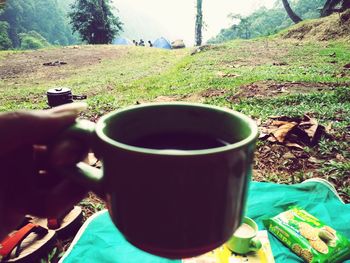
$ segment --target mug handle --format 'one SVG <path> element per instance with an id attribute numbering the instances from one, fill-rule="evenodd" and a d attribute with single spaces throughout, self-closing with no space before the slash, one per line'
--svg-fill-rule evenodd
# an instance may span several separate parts
<path id="1" fill-rule="evenodd" d="M 57 173 L 78 183 L 85 186 L 100 195 L 102 192 L 102 184 L 101 184 L 103 176 L 102 170 L 92 167 L 84 162 L 80 162 L 75 165 L 59 168 L 55 168 Z M 92 143 L 95 135 L 95 123 L 87 120 L 76 120 L 76 123 L 71 126 L 63 132 L 53 145 L 51 147 L 54 149 L 58 145 L 63 142 L 67 140 L 71 140 L 78 141 L 83 149 L 81 154 L 83 158 L 87 154 Z"/>
<path id="2" fill-rule="evenodd" d="M 258 251 L 262 246 L 262 245 L 261 241 L 257 238 L 253 238 L 252 240 L 251 238 L 250 244 L 250 248 L 249 246 L 250 251 Z"/>

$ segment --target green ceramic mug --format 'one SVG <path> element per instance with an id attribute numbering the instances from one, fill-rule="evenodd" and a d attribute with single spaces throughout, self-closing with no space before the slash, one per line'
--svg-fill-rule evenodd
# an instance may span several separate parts
<path id="1" fill-rule="evenodd" d="M 255 237 L 257 236 L 258 228 L 257 224 L 250 218 L 246 217 L 243 220 L 242 225 L 237 229 L 233 235 L 226 244 L 229 249 L 233 252 L 239 254 L 246 254 L 250 252 L 258 251 L 262 246 L 261 241 Z"/>
<path id="2" fill-rule="evenodd" d="M 103 167 L 100 171 L 80 162 L 77 166 L 64 169 L 60 172 L 105 195 L 111 219 L 128 241 L 143 250 L 159 256 L 174 258 L 192 257 L 209 251 L 221 245 L 227 241 L 241 222 L 244 210 L 247 188 L 251 175 L 251 167 L 258 131 L 255 122 L 243 114 L 226 109 L 207 105 L 184 103 L 160 103 L 134 106 L 115 111 L 101 118 L 96 124 L 89 122 L 79 121 L 65 133 L 64 138 L 73 138 L 84 141 L 85 145 L 90 145 L 94 153 L 103 162 Z"/>

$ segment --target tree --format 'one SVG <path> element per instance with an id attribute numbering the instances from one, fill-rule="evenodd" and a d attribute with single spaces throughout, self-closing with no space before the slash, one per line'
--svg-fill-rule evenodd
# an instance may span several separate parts
<path id="1" fill-rule="evenodd" d="M 6 2 L 5 2 L 2 0 L 0 0 L 0 13 L 2 9 L 3 10 L 5 7 Z"/>
<path id="2" fill-rule="evenodd" d="M 243 16 L 232 14 L 228 15 L 232 20 L 232 24 L 229 28 L 223 29 L 220 32 L 215 38 L 208 40 L 208 43 L 220 43 L 228 40 L 240 38 L 252 38 L 274 34 L 292 25 L 293 21 L 288 16 L 281 0 L 276 0 L 274 7 L 270 9 L 262 7 L 247 16 Z M 294 11 L 304 18 L 310 19 L 319 17 L 319 11 L 323 6 L 326 0 L 294 0 L 288 2 L 293 5 Z"/>
<path id="3" fill-rule="evenodd" d="M 292 20 L 294 23 L 298 23 L 302 21 L 302 19 L 296 14 L 295 13 L 290 6 L 289 2 L 287 1 L 289 0 L 282 0 L 283 5 L 286 10 L 286 11 L 288 15 Z"/>
<path id="4" fill-rule="evenodd" d="M 240 37 L 241 38 L 247 39 L 251 38 L 252 32 L 251 28 L 252 24 L 253 17 L 251 16 L 244 17 L 239 14 L 229 14 L 228 17 L 234 20 L 239 20 L 239 24 L 238 25 L 234 25 L 232 29 L 235 30 Z"/>
<path id="5" fill-rule="evenodd" d="M 320 10 L 322 9 L 324 5 L 326 0 L 301 0 L 297 2 L 296 2 L 294 6 L 294 10 L 296 14 L 303 19 L 310 19 L 319 18 L 320 14 Z"/>
<path id="6" fill-rule="evenodd" d="M 329 15 L 333 13 L 334 12 L 340 12 L 345 11 L 345 10 L 350 8 L 350 0 L 327 0 L 322 10 L 321 11 L 321 17 L 324 17 Z M 338 9 L 337 6 L 340 6 Z"/>
<path id="7" fill-rule="evenodd" d="M 208 40 L 208 43 L 221 43 L 232 39 L 243 38 L 252 38 L 274 34 L 292 25 L 293 22 L 288 15 L 282 1 L 280 0 L 276 0 L 274 7 L 271 9 L 267 9 L 266 7 L 262 7 L 247 16 L 231 14 L 229 16 L 232 20 L 232 25 L 228 28 L 222 29 L 217 36 Z M 320 17 L 320 10 L 324 7 L 327 0 L 291 0 L 286 2 L 293 11 L 298 15 L 300 19 L 312 19 Z M 338 5 L 333 8 L 336 10 L 344 10 L 349 8 L 350 4 L 350 0 L 342 0 Z"/>
<path id="8" fill-rule="evenodd" d="M 9 37 L 8 32 L 9 26 L 7 22 L 1 21 L 0 22 L 0 50 L 6 50 L 12 48 L 12 43 L 10 38 Z"/>
<path id="9" fill-rule="evenodd" d="M 0 8 L 0 21 L 7 22 L 9 26 L 8 33 L 14 48 L 17 48 L 21 46 L 20 34 L 35 31 L 45 38 L 48 42 L 63 45 L 72 44 L 77 42 L 77 38 L 73 36 L 66 15 L 67 11 L 62 8 L 62 5 L 72 0 L 68 0 L 22 0 L 7 0 L 5 8 L 2 11 Z"/>
<path id="10" fill-rule="evenodd" d="M 45 38 L 35 31 L 30 31 L 26 33 L 20 33 L 19 36 L 21 41 L 21 45 L 20 48 L 25 50 L 28 49 L 38 49 L 46 47 L 50 45 Z"/>
<path id="11" fill-rule="evenodd" d="M 76 0 L 71 6 L 72 10 L 69 14 L 70 19 L 70 23 L 72 26 L 73 32 L 78 32 L 82 40 L 90 44 L 106 44 L 111 43 L 114 38 L 122 29 L 122 22 L 112 13 L 112 9 L 110 5 L 110 0 Z"/>
<path id="12" fill-rule="evenodd" d="M 321 17 L 329 16 L 330 15 L 335 12 L 342 12 L 350 8 L 350 0 L 326 0 L 324 3 L 320 13 Z M 288 0 L 282 0 L 283 5 L 288 15 L 292 20 L 294 23 L 298 23 L 302 21 L 302 20 L 292 9 L 289 4 Z M 319 0 L 311 1 L 312 2 L 305 0 L 301 0 L 296 3 L 300 7 L 305 4 L 308 5 L 309 3 L 309 8 L 312 4 L 317 7 L 320 3 L 320 1 Z M 336 7 L 339 6 L 339 8 Z"/>
<path id="13" fill-rule="evenodd" d="M 202 34 L 203 22 L 202 5 L 202 0 L 197 0 L 197 4 L 196 8 L 197 10 L 195 26 L 195 42 L 196 46 L 200 46 L 202 43 Z"/>

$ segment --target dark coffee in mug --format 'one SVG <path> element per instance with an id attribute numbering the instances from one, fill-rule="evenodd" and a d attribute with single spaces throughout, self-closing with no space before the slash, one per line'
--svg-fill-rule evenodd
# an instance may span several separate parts
<path id="1" fill-rule="evenodd" d="M 147 252 L 169 258 L 181 258 L 197 256 L 217 248 L 228 240 L 240 224 L 244 213 L 247 187 L 251 176 L 251 167 L 256 139 L 258 134 L 256 125 L 252 120 L 240 113 L 225 109 L 208 105 L 184 103 L 161 103 L 135 106 L 113 112 L 101 118 L 97 124 L 78 123 L 70 129 L 71 135 L 89 142 L 96 156 L 100 158 L 103 164 L 102 172 L 95 170 L 81 163 L 74 168 L 62 170 L 62 173 L 106 195 L 110 216 L 116 226 L 130 243 Z"/>
<path id="2" fill-rule="evenodd" d="M 229 144 L 229 143 L 219 138 L 209 135 L 201 133 L 196 133 L 176 132 L 178 133 L 171 132 L 166 133 L 158 133 L 144 136 L 128 143 L 130 145 L 143 148 L 157 149 L 172 150 L 198 150 L 215 148 L 224 146 Z"/>

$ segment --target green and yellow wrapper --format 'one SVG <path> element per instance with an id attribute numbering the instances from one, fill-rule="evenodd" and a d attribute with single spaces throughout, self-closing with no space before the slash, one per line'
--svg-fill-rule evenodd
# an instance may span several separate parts
<path id="1" fill-rule="evenodd" d="M 339 263 L 350 258 L 350 241 L 343 235 L 321 221 L 304 210 L 297 207 L 292 207 L 291 209 L 280 214 L 270 219 L 264 220 L 265 227 L 285 245 L 292 251 L 300 257 L 306 262 L 311 263 Z"/>

